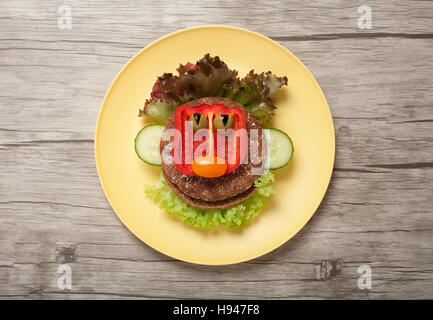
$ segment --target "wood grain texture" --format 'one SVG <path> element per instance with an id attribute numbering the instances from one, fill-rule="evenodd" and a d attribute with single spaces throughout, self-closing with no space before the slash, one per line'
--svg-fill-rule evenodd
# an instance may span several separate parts
<path id="1" fill-rule="evenodd" d="M 258 1 L 86 1 L 7 1 L 0 7 L 0 204 L 0 298 L 42 299 L 161 298 L 433 298 L 433 1 L 376 1 L 370 3 L 373 13 L 373 29 L 359 31 L 357 7 L 365 2 L 331 1 L 311 1 L 306 4 L 280 0 L 265 4 Z M 328 100 L 334 118 L 337 148 L 335 168 L 331 185 L 320 208 L 304 229 L 285 245 L 261 258 L 233 266 L 211 267 L 193 265 L 171 259 L 144 245 L 123 226 L 108 204 L 99 184 L 93 157 L 93 134 L 101 101 L 111 81 L 124 64 L 140 49 L 152 41 L 177 29 L 203 24 L 227 24 L 251 29 L 271 37 L 289 49 L 303 61 L 316 77 Z M 72 290 L 57 289 L 57 268 L 62 262 L 72 266 Z M 62 3 L 72 7 L 72 30 L 60 30 L 57 26 L 57 9 Z M 357 286 L 359 265 L 370 265 L 373 273 L 372 290 L 360 290 Z"/>

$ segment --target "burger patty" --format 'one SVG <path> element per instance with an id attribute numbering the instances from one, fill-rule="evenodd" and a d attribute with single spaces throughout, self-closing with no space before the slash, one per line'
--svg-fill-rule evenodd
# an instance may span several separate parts
<path id="1" fill-rule="evenodd" d="M 162 157 L 162 171 L 165 178 L 174 191 L 188 203 L 200 207 L 210 206 L 214 203 L 214 208 L 228 207 L 222 202 L 224 199 L 226 204 L 233 205 L 248 198 L 254 190 L 253 184 L 258 176 L 251 173 L 253 168 L 261 168 L 262 164 L 259 152 L 259 157 L 253 161 L 248 155 L 248 163 L 242 164 L 235 170 L 228 174 L 214 178 L 206 178 L 198 176 L 186 175 L 178 171 L 173 163 Z M 238 107 L 244 111 L 246 120 L 246 128 L 248 132 L 248 136 L 250 139 L 249 129 L 259 129 L 258 144 L 260 152 L 264 142 L 262 136 L 262 127 L 256 118 L 245 108 L 241 105 L 229 99 L 217 97 L 204 97 L 185 104 L 192 107 L 202 104 L 223 104 L 229 108 Z M 166 129 L 174 128 L 174 115 L 172 115 L 167 122 Z M 169 141 L 162 139 L 160 145 L 161 152 L 173 139 Z"/>
<path id="2" fill-rule="evenodd" d="M 256 189 L 254 185 L 245 191 L 233 197 L 222 200 L 214 201 L 207 201 L 199 199 L 193 198 L 180 191 L 177 186 L 173 184 L 166 178 L 167 183 L 178 196 L 183 199 L 184 202 L 190 205 L 204 209 L 218 209 L 227 208 L 235 205 L 249 198 Z"/>

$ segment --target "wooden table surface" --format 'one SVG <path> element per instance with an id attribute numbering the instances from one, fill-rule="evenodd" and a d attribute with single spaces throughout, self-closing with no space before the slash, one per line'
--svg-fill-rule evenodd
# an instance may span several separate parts
<path id="1" fill-rule="evenodd" d="M 412 298 L 433 298 L 433 1 L 310 1 L 306 2 L 241 0 L 235 1 L 105 1 L 17 1 L 5 0 L 0 10 L 0 298 L 48 299 L 129 298 Z M 182 28 L 205 24 L 220 24 L 244 27 L 268 36 L 282 44 L 302 60 L 315 76 L 327 97 L 334 119 L 336 138 L 336 163 L 330 187 L 324 200 L 313 218 L 294 238 L 278 249 L 258 259 L 236 265 L 216 267 L 194 265 L 174 260 L 153 250 L 139 240 L 120 222 L 105 198 L 95 169 L 93 140 L 96 120 L 103 97 L 113 79 L 125 63 L 144 46 L 166 34 Z M 72 290 L 63 290 L 58 287 L 59 265 L 68 264 L 72 272 Z M 372 12 L 371 30 L 358 28 L 358 7 L 362 4 L 370 5 Z M 358 289 L 358 267 L 362 265 L 370 266 L 372 274 L 372 289 Z M 61 29 L 58 25 L 60 5 L 69 5 L 72 11 L 72 29 Z"/>

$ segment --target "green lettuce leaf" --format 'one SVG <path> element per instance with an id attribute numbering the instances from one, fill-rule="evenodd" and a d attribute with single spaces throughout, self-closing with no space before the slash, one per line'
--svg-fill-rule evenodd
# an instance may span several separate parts
<path id="1" fill-rule="evenodd" d="M 146 100 L 145 108 L 139 110 L 139 116 L 147 115 L 154 119 L 159 121 L 165 123 L 174 111 L 179 105 L 176 101 L 154 100 Z"/>
<path id="2" fill-rule="evenodd" d="M 187 204 L 179 197 L 175 193 L 167 184 L 162 175 L 159 181 L 153 185 L 145 187 L 145 194 L 152 198 L 158 205 L 161 209 L 165 209 L 168 213 L 178 217 L 184 223 L 200 228 L 208 228 L 220 225 L 225 225 L 230 228 L 241 229 L 248 222 L 259 214 L 266 205 L 270 196 L 275 192 L 272 185 L 274 181 L 274 174 L 267 170 L 263 175 L 258 178 L 255 183 L 256 189 L 252 195 L 246 200 L 234 206 L 224 209 L 217 209 L 209 210 L 197 208 Z"/>
<path id="3" fill-rule="evenodd" d="M 224 84 L 219 90 L 217 94 L 235 101 L 243 105 L 252 112 L 262 125 L 264 125 L 274 116 L 275 102 L 272 96 L 280 86 L 287 85 L 287 77 L 277 77 L 269 71 L 265 73 L 256 74 L 252 69 L 242 80 L 236 79 L 235 80 Z"/>

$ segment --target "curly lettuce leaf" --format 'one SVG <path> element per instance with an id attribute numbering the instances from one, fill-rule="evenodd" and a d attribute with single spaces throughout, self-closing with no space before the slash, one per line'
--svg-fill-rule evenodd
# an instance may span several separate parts
<path id="1" fill-rule="evenodd" d="M 256 74 L 252 69 L 242 80 L 236 79 L 235 80 L 224 84 L 218 91 L 218 96 L 226 97 L 243 105 L 252 112 L 262 125 L 264 125 L 274 116 L 275 102 L 272 96 L 280 86 L 287 85 L 287 77 L 277 77 L 269 71 L 265 73 Z"/>
<path id="2" fill-rule="evenodd" d="M 233 80 L 237 77 L 237 71 L 228 69 L 227 65 L 217 56 L 213 57 L 207 54 L 195 64 L 188 63 L 179 67 L 177 76 L 170 73 L 166 73 L 159 77 L 153 87 L 151 94 L 151 98 L 146 101 L 143 109 L 139 111 L 139 116 L 148 115 L 160 121 L 166 121 L 169 117 L 174 109 L 181 104 L 191 100 L 207 96 L 214 96 L 219 89 L 225 82 Z M 163 108 L 161 111 L 156 110 L 157 107 Z"/>
<path id="3" fill-rule="evenodd" d="M 179 73 L 179 79 L 178 81 L 180 86 L 187 86 L 191 89 L 189 92 L 193 95 L 195 99 L 208 96 L 214 96 L 221 86 L 228 81 L 233 80 L 237 77 L 237 71 L 228 69 L 228 67 L 218 56 L 212 57 L 208 54 L 207 54 L 196 63 L 195 67 L 188 66 L 188 67 L 182 65 L 177 69 Z"/>
<path id="4" fill-rule="evenodd" d="M 154 119 L 159 121 L 165 123 L 174 111 L 179 105 L 178 103 L 174 101 L 170 102 L 165 100 L 147 100 L 144 109 L 139 109 L 139 116 L 147 115 Z"/>
<path id="5" fill-rule="evenodd" d="M 179 197 L 175 193 L 167 184 L 162 175 L 159 181 L 153 185 L 145 187 L 145 194 L 152 198 L 158 205 L 161 209 L 165 209 L 168 213 L 178 217 L 184 223 L 200 228 L 209 228 L 221 225 L 225 225 L 230 228 L 241 229 L 248 222 L 259 214 L 266 205 L 270 196 L 274 193 L 274 189 L 272 185 L 274 181 L 274 176 L 270 171 L 266 171 L 263 175 L 258 178 L 255 183 L 256 189 L 252 195 L 246 200 L 234 206 L 224 209 L 217 209 L 209 210 L 197 208 L 187 204 Z"/>
<path id="6" fill-rule="evenodd" d="M 163 122 L 167 121 L 174 109 L 183 103 L 195 99 L 208 96 L 219 96 L 231 99 L 243 105 L 250 110 L 257 119 L 264 125 L 274 116 L 275 102 L 272 96 L 280 86 L 287 85 L 287 77 L 278 77 L 269 71 L 265 73 L 256 73 L 252 70 L 242 79 L 238 79 L 238 74 L 236 70 L 230 70 L 228 67 L 218 56 L 212 57 L 207 53 L 205 56 L 194 64 L 188 63 L 177 68 L 178 75 L 174 75 L 170 73 L 165 73 L 156 80 L 151 93 L 151 98 L 146 101 L 143 109 L 139 111 L 139 116 L 148 115 L 153 118 Z"/>

